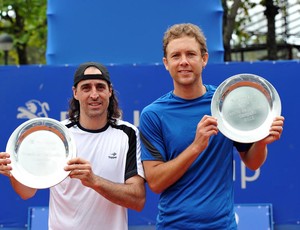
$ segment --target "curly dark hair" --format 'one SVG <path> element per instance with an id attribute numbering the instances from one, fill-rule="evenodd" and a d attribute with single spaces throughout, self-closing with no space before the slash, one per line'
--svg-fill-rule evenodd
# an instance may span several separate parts
<path id="1" fill-rule="evenodd" d="M 118 119 L 122 117 L 122 110 L 120 109 L 118 99 L 113 88 L 111 84 L 109 86 L 112 91 L 112 94 L 109 100 L 108 113 L 107 115 L 108 123 L 112 125 L 115 125 L 117 120 Z M 80 113 L 80 108 L 79 101 L 74 98 L 74 95 L 71 100 L 69 102 L 69 108 L 68 113 L 70 121 L 73 122 L 77 123 L 79 121 Z"/>

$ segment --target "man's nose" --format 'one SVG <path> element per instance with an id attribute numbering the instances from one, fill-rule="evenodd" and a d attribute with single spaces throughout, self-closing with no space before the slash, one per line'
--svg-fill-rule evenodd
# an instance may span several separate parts
<path id="1" fill-rule="evenodd" d="M 91 98 L 96 99 L 99 97 L 99 94 L 95 88 L 93 88 L 91 93 L 90 96 Z"/>
<path id="2" fill-rule="evenodd" d="M 188 60 L 186 56 L 187 55 L 182 55 L 180 59 L 180 63 L 181 65 L 185 65 L 188 64 Z"/>

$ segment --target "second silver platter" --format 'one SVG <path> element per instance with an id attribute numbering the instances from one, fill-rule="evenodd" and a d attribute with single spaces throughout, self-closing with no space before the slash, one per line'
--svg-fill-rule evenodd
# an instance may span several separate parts
<path id="1" fill-rule="evenodd" d="M 257 75 L 245 73 L 246 74 L 238 74 L 231 77 L 222 82 L 218 87 L 215 92 L 212 99 L 211 109 L 212 115 L 218 119 L 218 128 L 224 135 L 233 140 L 242 143 L 252 143 L 260 140 L 268 136 L 271 125 L 275 117 L 281 114 L 281 103 L 279 95 L 273 85 L 265 79 Z"/>

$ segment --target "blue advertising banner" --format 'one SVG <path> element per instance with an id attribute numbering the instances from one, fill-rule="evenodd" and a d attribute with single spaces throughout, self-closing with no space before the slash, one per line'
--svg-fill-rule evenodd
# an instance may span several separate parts
<path id="1" fill-rule="evenodd" d="M 285 226 L 290 225 L 299 226 L 300 216 L 300 183 L 298 179 L 300 172 L 298 165 L 300 161 L 300 148 L 298 144 L 299 116 L 300 103 L 298 94 L 300 81 L 299 77 L 300 63 L 296 61 L 289 62 L 225 63 L 208 65 L 203 74 L 203 83 L 218 85 L 230 76 L 241 73 L 250 73 L 259 75 L 272 83 L 279 93 L 282 104 L 282 113 L 286 118 L 283 135 L 280 140 L 269 146 L 268 158 L 264 165 L 257 171 L 251 171 L 245 168 L 236 153 L 234 160 L 235 202 L 239 204 L 270 203 L 273 208 L 273 219 L 275 226 Z M 31 118 L 38 117 L 48 117 L 60 120 L 66 118 L 68 107 L 68 101 L 72 95 L 71 89 L 73 80 L 73 76 L 76 66 L 64 66 L 14 66 L 0 67 L 0 105 L 1 109 L 0 118 L 2 122 L 0 132 L 0 151 L 4 151 L 10 135 L 17 126 Z M 172 80 L 168 73 L 162 65 L 109 65 L 108 68 L 123 111 L 124 119 L 139 126 L 139 115 L 142 109 L 158 97 L 173 89 Z M 0 175 L 1 206 L 0 213 L 0 227 L 9 228 L 25 228 L 28 223 L 28 207 L 47 206 L 49 193 L 47 189 L 38 191 L 37 195 L 33 198 L 25 201 L 18 197 L 11 187 L 8 178 Z M 129 211 L 129 225 L 154 225 L 157 211 L 157 195 L 148 190 L 146 205 L 142 212 Z"/>

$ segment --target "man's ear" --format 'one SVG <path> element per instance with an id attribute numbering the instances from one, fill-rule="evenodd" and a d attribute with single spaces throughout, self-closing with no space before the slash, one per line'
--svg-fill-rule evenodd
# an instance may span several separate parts
<path id="1" fill-rule="evenodd" d="M 76 96 L 77 92 L 76 87 L 73 86 L 72 89 L 73 93 L 73 97 L 77 100 Z"/>
<path id="2" fill-rule="evenodd" d="M 202 57 L 204 66 L 206 66 L 208 62 L 209 55 L 206 51 L 205 55 L 204 53 Z"/>
<path id="3" fill-rule="evenodd" d="M 164 56 L 163 58 L 163 63 L 165 67 L 165 68 L 168 72 L 168 63 L 166 58 Z"/>

